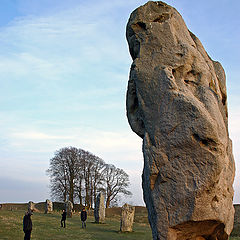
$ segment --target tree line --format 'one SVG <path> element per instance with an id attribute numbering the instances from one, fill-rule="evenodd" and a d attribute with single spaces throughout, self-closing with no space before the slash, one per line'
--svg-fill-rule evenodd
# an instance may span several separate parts
<path id="1" fill-rule="evenodd" d="M 133 194 L 127 189 L 129 187 L 130 183 L 128 174 L 122 169 L 116 167 L 112 164 L 107 164 L 100 158 L 85 150 L 73 147 L 65 147 L 55 152 L 54 157 L 50 161 L 50 165 L 47 174 L 50 178 L 50 190 L 52 199 L 59 201 L 64 201 L 69 200 L 74 203 L 77 203 L 88 208 L 92 208 L 96 200 L 97 194 L 100 192 L 104 192 L 106 196 L 106 208 L 115 203 L 118 199 L 120 195 L 129 195 Z"/>

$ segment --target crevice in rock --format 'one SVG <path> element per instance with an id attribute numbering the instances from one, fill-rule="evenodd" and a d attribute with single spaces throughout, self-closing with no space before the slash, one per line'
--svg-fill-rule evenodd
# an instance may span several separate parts
<path id="1" fill-rule="evenodd" d="M 160 23 L 164 22 L 170 18 L 170 15 L 168 13 L 164 13 L 158 17 L 157 18 L 153 20 L 153 22 L 157 22 Z"/>
<path id="2" fill-rule="evenodd" d="M 217 147 L 216 149 L 217 144 L 213 139 L 209 138 L 202 138 L 196 133 L 195 133 L 192 135 L 195 140 L 200 143 L 200 145 L 204 146 L 208 148 L 213 151 L 217 151 Z"/>
<path id="3" fill-rule="evenodd" d="M 219 202 L 219 200 L 217 196 L 215 195 L 213 199 L 212 200 L 212 201 L 217 202 Z"/>
<path id="4" fill-rule="evenodd" d="M 175 238 L 170 240 L 211 240 L 215 239 L 222 240 L 226 240 L 228 239 L 228 235 L 226 234 L 224 230 L 225 226 L 224 224 L 218 221 L 214 220 L 207 220 L 203 221 L 190 221 L 179 224 L 170 228 L 169 231 L 173 237 Z"/>
<path id="5" fill-rule="evenodd" d="M 172 69 L 172 73 L 175 79 L 182 79 L 184 70 L 184 67 L 182 66 L 180 66 L 174 69 Z"/>
<path id="6" fill-rule="evenodd" d="M 185 79 L 184 82 L 188 84 L 192 83 L 193 84 L 198 85 L 196 82 L 191 80 Z"/>
<path id="7" fill-rule="evenodd" d="M 135 83 L 132 79 L 131 81 L 129 81 L 127 97 L 127 113 L 130 125 L 131 125 L 132 130 L 142 138 L 144 137 L 144 128 L 145 130 L 143 119 L 142 121 L 139 109 L 139 101 L 137 95 Z M 133 68 L 135 67 L 133 66 L 132 66 Z"/>
<path id="8" fill-rule="evenodd" d="M 168 135 L 174 131 L 175 131 L 175 129 L 181 124 L 179 123 L 177 124 L 169 131 L 167 135 Z"/>
<path id="9" fill-rule="evenodd" d="M 199 85 L 198 81 L 199 83 L 201 76 L 200 78 L 200 74 L 193 69 L 191 70 L 186 74 L 184 82 L 188 84 L 191 83 L 197 85 Z"/>
<path id="10" fill-rule="evenodd" d="M 183 57 L 185 55 L 182 53 L 176 53 L 176 56 L 179 57 Z"/>
<path id="11" fill-rule="evenodd" d="M 137 25 L 142 29 L 147 30 L 146 25 L 144 22 L 137 22 L 137 24 L 135 25 Z"/>
<path id="12" fill-rule="evenodd" d="M 155 3 L 157 4 L 157 5 L 162 7 L 166 7 L 166 4 L 162 2 L 159 1 Z"/>
<path id="13" fill-rule="evenodd" d="M 191 70 L 186 74 L 191 74 L 195 76 L 196 74 L 197 76 L 197 72 L 193 69 Z"/>
<path id="14" fill-rule="evenodd" d="M 227 97 L 226 95 L 222 93 L 222 103 L 225 107 L 226 103 Z"/>

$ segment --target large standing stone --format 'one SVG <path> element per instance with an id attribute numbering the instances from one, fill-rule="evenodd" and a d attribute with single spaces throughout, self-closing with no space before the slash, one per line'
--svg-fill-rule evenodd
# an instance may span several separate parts
<path id="1" fill-rule="evenodd" d="M 45 214 L 49 213 L 53 211 L 53 205 L 52 200 L 51 202 L 48 198 L 45 203 Z"/>
<path id="2" fill-rule="evenodd" d="M 130 53 L 133 59 L 128 85 L 127 100 L 127 114 L 130 125 L 133 131 L 143 138 L 143 148 L 144 160 L 143 181 L 144 199 L 148 210 L 149 220 L 152 229 L 153 239 L 189 240 L 196 239 L 211 239 L 226 240 L 230 234 L 233 226 L 234 209 L 232 204 L 233 194 L 233 189 L 232 185 L 235 171 L 231 140 L 229 139 L 228 126 L 227 96 L 224 70 L 219 62 L 213 61 L 207 54 L 198 38 L 188 30 L 180 14 L 173 8 L 162 2 L 155 2 L 151 1 L 137 9 L 131 14 L 127 27 L 127 37 Z"/>
<path id="3" fill-rule="evenodd" d="M 103 193 L 99 193 L 97 196 L 95 204 L 94 212 L 95 222 L 98 223 L 104 223 L 105 219 L 105 198 Z"/>
<path id="4" fill-rule="evenodd" d="M 133 206 L 127 205 L 129 204 L 124 204 L 122 207 L 121 212 L 121 216 L 120 231 L 123 232 L 132 232 L 133 222 L 134 221 L 135 207 Z"/>
<path id="5" fill-rule="evenodd" d="M 32 213 L 34 210 L 35 206 L 34 202 L 30 201 L 28 203 L 28 212 Z"/>
<path id="6" fill-rule="evenodd" d="M 67 217 L 70 218 L 72 217 L 73 205 L 74 204 L 70 201 L 66 201 L 64 205 L 65 210 L 67 214 Z"/>

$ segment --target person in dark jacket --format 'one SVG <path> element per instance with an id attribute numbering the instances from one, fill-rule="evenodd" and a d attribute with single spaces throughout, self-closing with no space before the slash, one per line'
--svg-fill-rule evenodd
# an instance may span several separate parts
<path id="1" fill-rule="evenodd" d="M 64 210 L 63 209 L 61 223 L 61 227 L 65 227 L 64 228 L 66 227 L 66 222 L 65 224 L 66 218 L 66 211 Z"/>
<path id="2" fill-rule="evenodd" d="M 30 240 L 32 228 L 32 222 L 31 217 L 32 213 L 30 212 L 26 212 L 26 213 L 23 219 L 23 230 L 25 234 L 24 239 L 25 240 Z"/>
<path id="3" fill-rule="evenodd" d="M 87 213 L 85 209 L 84 207 L 81 212 L 81 218 L 82 224 L 82 228 L 86 228 L 86 227 Z"/>

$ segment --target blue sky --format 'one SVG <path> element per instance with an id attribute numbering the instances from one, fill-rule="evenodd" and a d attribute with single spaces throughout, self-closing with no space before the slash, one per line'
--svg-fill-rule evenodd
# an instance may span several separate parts
<path id="1" fill-rule="evenodd" d="M 90 151 L 102 158 L 108 163 L 112 163 L 129 173 L 132 185 L 131 190 L 135 195 L 128 201 L 137 204 L 143 204 L 141 186 L 141 173 L 143 166 L 143 159 L 141 151 L 141 139 L 132 132 L 127 121 L 125 111 L 125 99 L 129 70 L 131 61 L 125 36 L 125 29 L 130 13 L 137 7 L 146 1 L 137 0 L 97 0 L 82 1 L 78 0 L 1 0 L 0 17 L 0 79 L 1 83 L 0 108 L 0 162 L 1 166 L 0 187 L 0 202 L 12 202 L 43 201 L 49 197 L 48 178 L 45 173 L 49 165 L 49 160 L 59 148 L 67 146 L 74 146 Z M 234 153 L 237 168 L 235 183 L 235 202 L 240 202 L 240 186 L 239 177 L 240 152 L 238 148 L 240 141 L 240 129 L 239 125 L 240 117 L 240 87 L 237 81 L 240 74 L 239 47 L 240 38 L 239 30 L 240 20 L 239 16 L 240 4 L 238 0 L 232 0 L 230 5 L 228 0 L 210 1 L 168 0 L 167 3 L 175 7 L 181 14 L 190 30 L 200 39 L 211 58 L 221 62 L 226 72 L 227 78 L 230 135 L 233 141 Z"/>

